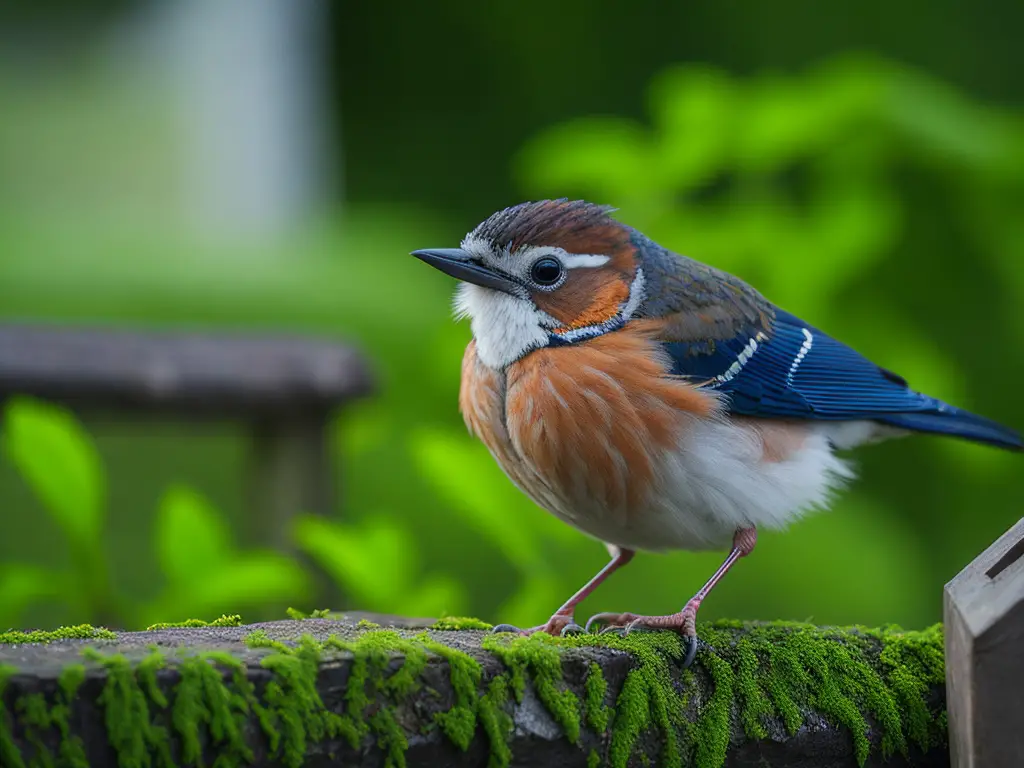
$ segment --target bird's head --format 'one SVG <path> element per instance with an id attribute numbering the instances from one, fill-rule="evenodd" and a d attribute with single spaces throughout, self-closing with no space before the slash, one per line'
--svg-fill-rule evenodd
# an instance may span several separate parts
<path id="1" fill-rule="evenodd" d="M 644 299 L 644 275 L 639 263 L 632 230 L 612 218 L 610 208 L 582 201 L 547 200 L 524 203 L 495 213 L 470 232 L 458 248 L 417 250 L 413 255 L 463 282 L 456 293 L 456 313 L 470 318 L 480 360 L 495 368 L 505 367 L 535 349 L 551 345 L 569 344 L 621 328 Z"/>

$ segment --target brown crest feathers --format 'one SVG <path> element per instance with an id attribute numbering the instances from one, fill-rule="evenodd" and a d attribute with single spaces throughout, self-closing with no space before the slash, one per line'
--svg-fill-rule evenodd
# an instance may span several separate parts
<path id="1" fill-rule="evenodd" d="M 507 248 L 512 251 L 526 245 L 545 245 L 558 246 L 575 253 L 611 253 L 628 240 L 628 231 L 610 215 L 614 208 L 581 200 L 573 201 L 563 198 L 522 203 L 495 213 L 475 228 L 469 235 L 489 242 L 496 250 Z"/>

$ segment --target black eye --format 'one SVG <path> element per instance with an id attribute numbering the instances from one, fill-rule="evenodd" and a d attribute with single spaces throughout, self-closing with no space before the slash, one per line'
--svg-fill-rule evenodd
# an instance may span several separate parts
<path id="1" fill-rule="evenodd" d="M 547 286 L 555 284 L 560 278 L 562 274 L 562 266 L 558 260 L 550 257 L 546 257 L 538 260 L 531 266 L 531 280 L 538 285 Z"/>

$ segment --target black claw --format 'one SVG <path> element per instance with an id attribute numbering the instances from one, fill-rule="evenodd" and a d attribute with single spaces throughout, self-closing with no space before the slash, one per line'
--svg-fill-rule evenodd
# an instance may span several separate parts
<path id="1" fill-rule="evenodd" d="M 698 643 L 698 639 L 696 635 L 684 638 L 688 641 L 687 651 L 682 664 L 682 669 L 687 669 L 693 662 L 697 653 Z"/>
<path id="2" fill-rule="evenodd" d="M 492 627 L 491 633 L 517 633 L 521 632 L 521 629 L 510 624 L 499 624 Z"/>
<path id="3" fill-rule="evenodd" d="M 560 632 L 561 637 L 565 637 L 569 635 L 580 634 L 584 634 L 585 632 L 584 628 L 574 622 L 572 622 L 565 625 Z"/>

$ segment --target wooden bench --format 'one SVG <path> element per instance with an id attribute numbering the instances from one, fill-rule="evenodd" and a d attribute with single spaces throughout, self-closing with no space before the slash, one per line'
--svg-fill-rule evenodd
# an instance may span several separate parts
<path id="1" fill-rule="evenodd" d="M 334 492 L 327 431 L 332 414 L 342 405 L 372 391 L 372 381 L 365 359 L 351 346 L 326 340 L 298 336 L 231 333 L 136 332 L 114 329 L 0 324 L 0 401 L 14 395 L 29 395 L 64 405 L 81 414 L 111 413 L 182 420 L 208 419 L 241 421 L 250 434 L 246 482 L 253 542 L 280 548 L 287 542 L 287 527 L 294 514 L 304 511 L 325 514 L 333 510 Z"/>

